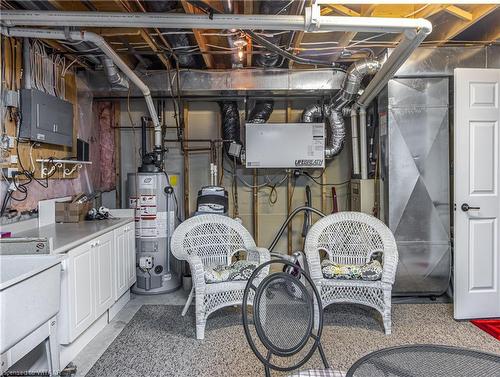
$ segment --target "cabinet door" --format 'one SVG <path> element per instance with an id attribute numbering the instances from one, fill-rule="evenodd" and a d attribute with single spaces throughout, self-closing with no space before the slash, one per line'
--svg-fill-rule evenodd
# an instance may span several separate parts
<path id="1" fill-rule="evenodd" d="M 135 230 L 134 223 L 126 225 L 126 238 L 128 255 L 127 262 L 127 276 L 128 282 L 127 287 L 132 286 L 136 281 L 136 249 L 135 234 Z"/>
<path id="2" fill-rule="evenodd" d="M 89 326 L 92 324 L 95 318 L 95 309 L 93 295 L 94 265 L 92 256 L 93 246 L 93 242 L 89 242 L 74 249 L 69 252 L 68 272 L 69 282 L 69 293 L 70 329 L 70 339 L 73 340 Z"/>
<path id="3" fill-rule="evenodd" d="M 95 277 L 94 281 L 95 283 L 95 303 L 96 319 L 107 310 L 114 303 L 114 278 L 113 280 L 114 271 L 113 262 L 114 258 L 113 253 L 114 247 L 114 238 L 112 233 L 107 233 L 97 238 L 93 245 L 94 245 L 92 252 L 93 254 Z"/>
<path id="4" fill-rule="evenodd" d="M 114 269 L 115 273 L 114 280 L 114 299 L 116 300 L 122 296 L 128 288 L 127 283 L 128 283 L 127 278 L 126 262 L 128 258 L 127 233 L 126 226 L 122 226 L 114 231 L 115 236 L 114 259 Z"/>

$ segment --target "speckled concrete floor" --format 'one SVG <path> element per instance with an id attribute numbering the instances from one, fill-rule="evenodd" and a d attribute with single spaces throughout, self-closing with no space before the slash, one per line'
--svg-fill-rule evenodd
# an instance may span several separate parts
<path id="1" fill-rule="evenodd" d="M 169 294 L 155 295 L 139 295 L 131 294 L 131 299 L 126 305 L 104 329 L 79 353 L 73 362 L 77 367 L 77 376 L 85 376 L 99 358 L 130 321 L 141 307 L 143 305 L 184 305 L 189 293 L 181 289 Z"/>
<path id="2" fill-rule="evenodd" d="M 113 343 L 116 336 L 106 337 L 105 331 L 115 334 L 117 328 L 123 328 L 126 321 L 139 304 L 147 304 L 148 299 L 136 297 L 120 314 L 121 319 L 112 322 L 92 343 L 101 341 L 100 348 L 108 348 L 90 371 L 87 376 L 198 376 L 262 376 L 262 366 L 248 347 L 242 328 L 239 309 L 230 308 L 214 313 L 207 324 L 205 341 L 196 341 L 194 333 L 194 316 L 192 308 L 185 318 L 180 317 L 181 306 L 144 305 Z M 426 343 L 455 345 L 500 354 L 500 342 L 467 322 L 456 322 L 452 316 L 452 306 L 448 304 L 399 304 L 393 306 L 393 334 L 389 336 L 384 335 L 378 317 L 371 309 L 349 305 L 337 305 L 328 307 L 325 316 L 325 326 L 322 340 L 328 360 L 335 369 L 346 370 L 360 357 L 376 349 L 403 344 Z M 76 359 L 80 375 L 88 371 L 88 359 L 85 367 Z M 315 367 L 322 365 L 316 355 L 306 366 Z M 94 351 L 93 358 L 100 356 Z M 79 355 L 81 362 L 85 355 Z M 82 354 L 88 353 L 87 348 Z"/>

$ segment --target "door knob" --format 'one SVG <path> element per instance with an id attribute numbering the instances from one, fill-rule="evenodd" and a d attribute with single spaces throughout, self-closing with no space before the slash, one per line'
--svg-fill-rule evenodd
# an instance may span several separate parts
<path id="1" fill-rule="evenodd" d="M 466 212 L 470 210 L 480 210 L 480 207 L 477 207 L 469 206 L 469 204 L 465 203 L 464 202 L 461 206 L 462 211 Z"/>

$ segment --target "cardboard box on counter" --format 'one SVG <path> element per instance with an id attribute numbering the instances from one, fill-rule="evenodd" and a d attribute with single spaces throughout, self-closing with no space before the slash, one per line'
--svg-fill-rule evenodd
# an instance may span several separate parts
<path id="1" fill-rule="evenodd" d="M 55 221 L 61 223 L 75 223 L 86 220 L 84 219 L 90 209 L 93 207 L 91 202 L 80 203 L 68 202 L 55 202 Z"/>

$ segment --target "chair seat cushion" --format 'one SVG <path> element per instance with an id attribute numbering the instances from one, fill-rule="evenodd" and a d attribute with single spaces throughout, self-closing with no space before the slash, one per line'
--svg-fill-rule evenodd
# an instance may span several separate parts
<path id="1" fill-rule="evenodd" d="M 377 281 L 381 279 L 383 270 L 382 266 L 378 260 L 373 260 L 363 265 L 347 264 L 343 264 L 335 263 L 329 260 L 323 260 L 321 267 L 322 273 L 324 278 L 329 279 L 359 280 Z"/>
<path id="2" fill-rule="evenodd" d="M 229 281 L 248 280 L 253 272 L 257 268 L 257 264 L 254 262 L 244 260 L 240 260 L 235 262 L 228 266 L 226 265 L 220 265 L 209 267 L 205 267 L 204 269 L 205 283 L 217 283 Z"/>

